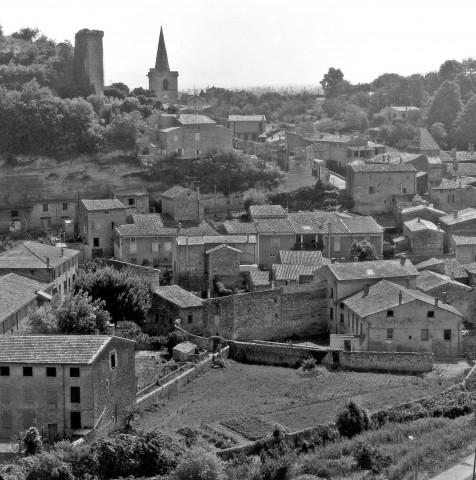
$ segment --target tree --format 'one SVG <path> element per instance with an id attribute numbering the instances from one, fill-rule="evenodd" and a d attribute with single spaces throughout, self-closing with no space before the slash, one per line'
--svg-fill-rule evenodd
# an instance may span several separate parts
<path id="1" fill-rule="evenodd" d="M 74 480 L 74 476 L 72 470 L 71 465 L 63 461 L 55 455 L 51 453 L 43 453 L 35 457 L 26 476 L 26 480 Z"/>
<path id="2" fill-rule="evenodd" d="M 140 130 L 144 128 L 144 124 L 140 112 L 135 112 L 114 115 L 110 124 L 106 129 L 106 136 L 111 146 L 122 149 L 123 151 L 132 153 L 136 148 L 138 139 L 140 135 Z"/>
<path id="3" fill-rule="evenodd" d="M 337 416 L 336 421 L 336 426 L 341 436 L 351 438 L 369 429 L 370 427 L 370 418 L 368 412 L 359 404 L 353 400 L 349 400 Z"/>
<path id="4" fill-rule="evenodd" d="M 35 455 L 41 452 L 42 448 L 42 439 L 36 427 L 30 427 L 24 432 L 20 434 L 19 443 L 19 447 L 21 452 L 26 456 L 30 456 Z"/>
<path id="5" fill-rule="evenodd" d="M 172 475 L 172 480 L 220 480 L 223 478 L 224 470 L 224 466 L 214 453 L 197 448 L 186 452 Z"/>
<path id="6" fill-rule="evenodd" d="M 126 94 L 121 90 L 117 88 L 111 87 L 109 87 L 104 89 L 104 95 L 108 97 L 117 98 L 122 100 L 125 98 Z"/>
<path id="7" fill-rule="evenodd" d="M 476 59 L 471 57 L 469 57 L 462 60 L 462 65 L 463 69 L 466 74 L 472 74 L 476 73 Z"/>
<path id="8" fill-rule="evenodd" d="M 459 115 L 456 124 L 456 135 L 459 145 L 463 146 L 467 146 L 468 143 L 476 144 L 476 95 L 473 95 L 469 100 Z"/>
<path id="9" fill-rule="evenodd" d="M 121 91 L 125 94 L 128 94 L 130 91 L 129 87 L 123 83 L 121 82 L 115 82 L 117 83 L 113 83 L 107 88 L 111 89 L 111 88 L 120 90 Z"/>
<path id="10" fill-rule="evenodd" d="M 458 84 L 447 79 L 439 88 L 436 93 L 430 108 L 427 121 L 428 125 L 432 125 L 435 123 L 442 123 L 449 136 L 452 134 L 454 123 L 461 109 L 460 89 Z"/>
<path id="11" fill-rule="evenodd" d="M 430 134 L 431 134 L 437 143 L 443 148 L 446 144 L 447 133 L 442 123 L 434 123 L 429 129 Z"/>
<path id="12" fill-rule="evenodd" d="M 454 80 L 457 74 L 463 71 L 463 65 L 459 62 L 455 60 L 447 60 L 440 66 L 439 73 L 440 77 L 444 80 Z"/>
<path id="13" fill-rule="evenodd" d="M 320 83 L 324 90 L 326 97 L 330 98 L 335 97 L 341 93 L 341 89 L 344 76 L 341 70 L 331 67 L 328 71 L 324 76 Z"/>
<path id="14" fill-rule="evenodd" d="M 22 39 L 28 41 L 33 41 L 40 34 L 40 30 L 37 28 L 33 28 L 25 27 L 23 28 L 22 28 L 18 31 L 11 34 L 11 36 L 17 38 Z"/>
<path id="15" fill-rule="evenodd" d="M 359 261 L 377 260 L 377 251 L 374 245 L 365 239 L 364 241 L 360 242 L 353 241 L 351 246 L 350 253 L 350 257 L 358 257 Z"/>

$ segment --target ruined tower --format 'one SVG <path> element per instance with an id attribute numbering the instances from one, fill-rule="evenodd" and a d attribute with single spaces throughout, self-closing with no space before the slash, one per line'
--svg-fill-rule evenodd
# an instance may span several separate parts
<path id="1" fill-rule="evenodd" d="M 104 87 L 103 48 L 103 40 L 104 32 L 99 30 L 82 29 L 76 33 L 75 38 L 74 60 L 75 70 L 75 77 L 80 86 L 86 90 L 93 89 L 96 94 L 103 95 Z"/>
<path id="2" fill-rule="evenodd" d="M 170 71 L 162 27 L 161 27 L 155 67 L 150 69 L 147 75 L 149 78 L 149 89 L 155 91 L 157 98 L 164 103 L 174 102 L 178 101 L 178 71 Z"/>

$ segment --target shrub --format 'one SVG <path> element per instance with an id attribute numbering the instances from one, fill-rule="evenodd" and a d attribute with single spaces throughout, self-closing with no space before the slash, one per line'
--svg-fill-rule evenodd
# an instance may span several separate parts
<path id="1" fill-rule="evenodd" d="M 198 437 L 198 431 L 192 428 L 188 427 L 184 427 L 177 430 L 177 431 L 180 435 L 184 436 L 186 445 L 190 448 L 191 447 L 195 444 Z"/>
<path id="2" fill-rule="evenodd" d="M 20 434 L 19 439 L 19 448 L 26 456 L 35 455 L 41 452 L 42 448 L 42 440 L 38 431 L 35 427 L 31 427 Z"/>
<path id="3" fill-rule="evenodd" d="M 350 438 L 369 429 L 370 425 L 370 420 L 368 412 L 356 402 L 352 400 L 349 400 L 337 417 L 336 421 L 336 425 L 340 435 Z"/>
<path id="4" fill-rule="evenodd" d="M 44 453 L 35 456 L 34 460 L 26 476 L 26 480 L 75 480 L 70 465 L 66 463 L 56 456 L 50 453 Z"/>
<path id="5" fill-rule="evenodd" d="M 187 340 L 187 335 L 179 331 L 172 331 L 167 337 L 167 341 L 166 345 L 168 352 L 169 355 L 172 356 L 174 347 L 184 341 Z"/>
<path id="6" fill-rule="evenodd" d="M 186 453 L 182 458 L 175 471 L 171 476 L 172 480 L 219 480 L 223 478 L 224 471 L 222 462 L 214 454 L 201 449 L 194 449 Z"/>
<path id="7" fill-rule="evenodd" d="M 296 457 L 296 453 L 291 450 L 283 440 L 282 433 L 277 427 L 273 435 L 276 442 L 276 446 L 267 452 L 262 452 L 260 456 L 261 460 L 261 464 L 259 470 L 259 476 L 255 479 L 266 480 L 286 480 Z"/>
<path id="8" fill-rule="evenodd" d="M 301 366 L 302 370 L 305 371 L 311 371 L 315 369 L 317 365 L 316 359 L 311 356 L 302 361 Z"/>
<path id="9" fill-rule="evenodd" d="M 372 470 L 373 473 L 380 473 L 384 468 L 388 467 L 391 463 L 391 457 L 382 453 L 377 447 L 373 447 L 367 443 L 359 442 L 354 451 L 353 456 L 357 464 L 361 469 L 368 470 Z"/>

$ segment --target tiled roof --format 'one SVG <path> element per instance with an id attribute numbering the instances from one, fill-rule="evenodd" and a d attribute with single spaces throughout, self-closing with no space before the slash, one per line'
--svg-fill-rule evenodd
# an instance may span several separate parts
<path id="1" fill-rule="evenodd" d="M 404 222 L 404 226 L 406 226 L 410 231 L 414 232 L 418 231 L 427 230 L 439 231 L 443 234 L 445 233 L 437 227 L 433 222 L 419 218 L 416 218 L 411 220 Z"/>
<path id="2" fill-rule="evenodd" d="M 315 266 L 292 264 L 273 264 L 272 269 L 275 280 L 299 280 L 300 275 L 312 276 L 316 268 Z"/>
<path id="3" fill-rule="evenodd" d="M 173 131 L 178 130 L 181 128 L 179 127 L 175 126 L 177 127 L 171 127 L 165 128 L 160 130 L 160 132 L 168 133 Z"/>
<path id="4" fill-rule="evenodd" d="M 282 264 L 288 264 L 307 265 L 317 267 L 322 265 L 322 251 L 305 251 L 301 250 L 295 251 L 285 250 L 281 250 L 279 253 L 280 260 Z"/>
<path id="5" fill-rule="evenodd" d="M 120 236 L 127 237 L 156 236 L 173 236 L 177 234 L 178 230 L 177 222 L 171 221 L 164 221 L 162 214 L 133 214 L 132 217 L 134 223 L 126 224 L 116 227 L 116 229 Z"/>
<path id="6" fill-rule="evenodd" d="M 435 214 L 435 216 L 440 217 L 447 215 L 442 211 L 426 205 L 418 205 L 416 206 L 410 207 L 402 209 L 401 213 L 402 215 L 415 212 L 427 212 Z"/>
<path id="7" fill-rule="evenodd" d="M 267 271 L 260 271 L 252 270 L 251 269 L 250 274 L 251 281 L 254 286 L 269 286 L 270 284 L 269 272 Z"/>
<path id="8" fill-rule="evenodd" d="M 459 282 L 452 280 L 449 276 L 440 274 L 429 270 L 425 270 L 420 273 L 416 280 L 416 288 L 422 292 L 426 292 L 438 287 L 449 285 L 460 288 L 463 290 L 470 291 L 472 290 L 472 288 Z"/>
<path id="9" fill-rule="evenodd" d="M 454 258 L 449 258 L 441 259 L 431 258 L 427 260 L 419 263 L 414 267 L 419 271 L 428 269 L 430 270 L 439 267 L 443 269 L 445 275 L 449 276 L 451 278 L 468 278 L 468 275 L 463 265 L 462 265 Z"/>
<path id="10" fill-rule="evenodd" d="M 97 335 L 0 335 L 0 363 L 6 364 L 11 363 L 42 364 L 91 364 L 112 339 L 113 337 Z M 124 342 L 130 342 L 129 340 L 121 339 Z"/>
<path id="11" fill-rule="evenodd" d="M 205 253 L 208 254 L 224 249 L 230 250 L 237 253 L 241 254 L 244 253 L 240 250 L 230 246 L 226 244 L 221 244 L 206 251 Z"/>
<path id="12" fill-rule="evenodd" d="M 250 213 L 251 217 L 256 218 L 282 218 L 287 216 L 285 209 L 280 205 L 250 205 Z"/>
<path id="13" fill-rule="evenodd" d="M 317 143 L 321 142 L 340 143 L 347 143 L 351 141 L 352 139 L 350 135 L 336 135 L 324 133 L 325 134 L 318 134 L 320 133 L 313 135 L 312 140 Z"/>
<path id="14" fill-rule="evenodd" d="M 433 157 L 427 157 L 428 159 L 428 164 L 431 165 L 439 165 L 441 169 L 442 160 L 439 156 L 435 156 Z"/>
<path id="15" fill-rule="evenodd" d="M 454 241 L 456 245 L 476 245 L 476 235 L 452 235 L 453 241 Z"/>
<path id="16" fill-rule="evenodd" d="M 429 267 L 431 267 L 437 265 L 442 265 L 443 263 L 443 259 L 429 258 L 431 259 L 426 260 L 414 265 L 417 270 L 420 271 L 424 270 Z"/>
<path id="17" fill-rule="evenodd" d="M 252 222 L 227 221 L 226 221 L 223 224 L 225 231 L 229 234 L 256 234 L 257 230 L 255 224 Z"/>
<path id="18" fill-rule="evenodd" d="M 219 235 L 217 236 L 203 236 L 203 240 L 205 244 L 209 244 L 224 243 L 232 244 L 247 243 L 252 244 L 256 243 L 256 235 Z"/>
<path id="19" fill-rule="evenodd" d="M 180 116 L 177 116 L 177 121 L 182 125 L 205 124 L 215 124 L 215 122 L 210 118 L 204 115 L 194 114 L 180 114 Z"/>
<path id="20" fill-rule="evenodd" d="M 48 289 L 50 284 L 41 282 L 13 273 L 8 274 L 0 277 L 0 322 L 7 318 L 14 313 L 37 298 L 36 291 Z"/>
<path id="21" fill-rule="evenodd" d="M 115 199 L 91 200 L 84 200 L 84 199 L 80 202 L 85 206 L 86 210 L 91 211 L 111 210 L 118 209 L 127 209 L 119 200 Z"/>
<path id="22" fill-rule="evenodd" d="M 463 222 L 476 219 L 476 208 L 469 207 L 465 209 L 458 211 L 456 217 L 453 212 L 442 217 L 439 220 L 446 225 L 452 225 Z"/>
<path id="23" fill-rule="evenodd" d="M 405 152 L 393 151 L 376 155 L 367 159 L 365 159 L 365 163 L 372 164 L 380 163 L 393 164 L 408 163 L 417 158 L 421 157 L 421 154 L 409 153 Z"/>
<path id="24" fill-rule="evenodd" d="M 339 234 L 340 233 L 344 234 L 349 233 L 349 230 L 343 222 L 343 218 L 338 215 L 334 212 L 318 211 L 313 212 L 307 212 L 291 213 L 288 217 L 294 228 L 295 233 L 300 234 L 327 234 L 329 231 L 329 222 L 331 233 Z"/>
<path id="25" fill-rule="evenodd" d="M 405 164 L 406 163 L 365 163 L 359 160 L 356 160 L 347 165 L 354 171 L 357 172 L 415 172 L 417 171 L 413 165 L 409 163 Z"/>
<path id="26" fill-rule="evenodd" d="M 383 230 L 374 219 L 373 217 L 369 216 L 354 216 L 350 217 L 342 217 L 341 220 L 348 229 L 350 233 L 355 234 L 379 234 L 383 232 Z"/>
<path id="27" fill-rule="evenodd" d="M 170 286 L 164 286 L 155 288 L 155 293 L 160 297 L 176 305 L 181 308 L 198 307 L 202 305 L 202 299 L 191 293 L 183 289 L 177 285 Z"/>
<path id="28" fill-rule="evenodd" d="M 266 119 L 264 115 L 229 115 L 228 120 L 228 121 L 232 122 L 247 121 L 266 121 Z"/>
<path id="29" fill-rule="evenodd" d="M 435 306 L 435 300 L 434 298 L 419 291 L 405 288 L 400 286 L 386 280 L 382 280 L 377 283 L 369 287 L 369 291 L 366 296 L 363 290 L 342 301 L 345 305 L 361 317 L 365 317 L 385 310 L 397 308 L 400 304 L 400 292 L 402 299 L 401 305 L 419 300 L 431 306 L 435 310 L 444 310 L 457 315 L 463 316 L 459 311 L 449 305 L 439 302 L 439 307 Z"/>
<path id="30" fill-rule="evenodd" d="M 258 234 L 261 233 L 287 233 L 294 234 L 295 230 L 294 231 L 293 225 L 288 218 L 266 218 L 254 220 Z"/>
<path id="31" fill-rule="evenodd" d="M 54 268 L 60 265 L 79 254 L 79 251 L 71 249 L 58 247 L 49 245 L 45 245 L 34 241 L 27 241 L 14 248 L 6 251 L 0 254 L 0 268 L 21 269 L 19 268 L 38 269 L 42 269 L 47 267 L 47 257 L 49 260 L 50 267 Z"/>
<path id="32" fill-rule="evenodd" d="M 449 171 L 459 176 L 476 176 L 476 163 L 459 163 L 456 171 L 452 169 Z"/>
<path id="33" fill-rule="evenodd" d="M 457 182 L 444 178 L 442 178 L 441 182 L 437 185 L 430 187 L 431 189 L 436 190 L 453 190 L 459 188 L 460 186 Z"/>
<path id="34" fill-rule="evenodd" d="M 122 188 L 118 188 L 113 190 L 113 194 L 117 196 L 147 196 L 148 194 L 147 190 L 145 188 L 141 187 L 124 187 Z"/>
<path id="35" fill-rule="evenodd" d="M 414 141 L 410 146 L 417 148 L 420 150 L 437 150 L 441 149 L 430 133 L 426 128 L 419 128 L 419 130 Z"/>
<path id="36" fill-rule="evenodd" d="M 339 263 L 324 266 L 323 269 L 329 269 L 336 278 L 341 281 L 350 280 L 363 280 L 367 279 L 405 277 L 418 275 L 417 271 L 409 259 L 402 265 L 400 260 L 390 260 L 368 261 L 359 262 Z"/>
<path id="37" fill-rule="evenodd" d="M 400 112 L 413 111 L 417 111 L 421 110 L 417 107 L 413 106 L 392 106 L 388 108 L 390 108 Z"/>
<path id="38" fill-rule="evenodd" d="M 464 267 L 467 272 L 473 273 L 471 274 L 476 274 L 476 262 L 472 262 L 474 263 L 466 264 L 465 263 Z"/>
<path id="39" fill-rule="evenodd" d="M 173 351 L 179 351 L 185 353 L 189 353 L 194 351 L 197 347 L 196 345 L 190 342 L 186 341 L 182 342 L 174 347 L 173 346 Z"/>
<path id="40" fill-rule="evenodd" d="M 175 185 L 164 192 L 160 194 L 160 196 L 173 199 L 174 198 L 175 198 L 183 193 L 187 192 L 187 191 L 195 193 L 190 189 L 183 187 L 179 185 Z"/>
<path id="41" fill-rule="evenodd" d="M 464 151 L 457 151 L 456 154 L 456 159 L 463 162 L 466 161 L 471 161 L 476 162 L 476 152 Z"/>

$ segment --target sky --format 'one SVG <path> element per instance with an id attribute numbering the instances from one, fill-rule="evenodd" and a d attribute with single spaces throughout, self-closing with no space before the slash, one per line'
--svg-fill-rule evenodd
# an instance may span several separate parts
<path id="1" fill-rule="evenodd" d="M 0 20 L 6 35 L 24 27 L 37 27 L 47 36 L 59 42 L 66 39 L 74 43 L 74 33 L 83 28 L 103 30 L 105 84 L 122 81 L 131 88 L 148 86 L 147 71 L 154 66 L 160 27 L 163 26 L 170 68 L 179 72 L 179 90 L 217 86 L 228 88 L 274 85 L 317 86 L 329 67 L 340 68 L 350 83 L 369 82 L 383 73 L 414 74 L 436 70 L 446 60 L 476 57 L 476 42 L 474 38 L 474 22 L 476 7 L 474 0 L 327 0 L 181 0 L 177 1 L 145 0 L 126 1 L 122 0 L 22 0 L 20 9 L 16 3 L 2 0 Z"/>

